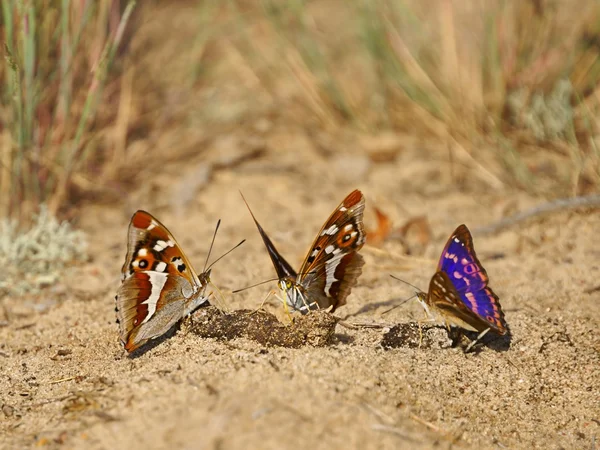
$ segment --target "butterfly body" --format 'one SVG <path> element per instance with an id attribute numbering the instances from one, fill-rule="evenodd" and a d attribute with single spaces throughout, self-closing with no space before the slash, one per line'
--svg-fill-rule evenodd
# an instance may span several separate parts
<path id="1" fill-rule="evenodd" d="M 120 339 L 128 352 L 132 352 L 148 341 L 163 334 L 182 318 L 188 315 L 208 300 L 204 293 L 210 280 L 210 269 L 198 276 L 170 232 L 160 222 L 147 212 L 140 210 L 132 216 L 128 233 L 128 248 L 125 262 L 122 268 L 122 283 L 117 292 L 116 301 L 117 320 L 120 328 Z"/>
<path id="2" fill-rule="evenodd" d="M 507 327 L 498 297 L 488 285 L 489 279 L 487 273 L 477 258 L 474 248 L 471 234 L 465 225 L 460 225 L 449 239 L 441 255 L 437 270 L 430 282 L 428 293 L 418 293 L 418 298 L 428 313 L 433 316 L 437 316 L 450 325 L 454 325 L 472 331 L 482 332 L 490 329 L 498 334 L 503 335 L 507 333 Z"/>
<path id="3" fill-rule="evenodd" d="M 319 232 L 299 271 L 295 271 L 287 261 L 282 257 L 256 219 L 252 216 L 273 263 L 279 279 L 278 286 L 284 294 L 284 301 L 293 309 L 305 314 L 310 310 L 331 308 L 332 312 L 346 303 L 346 299 L 361 273 L 364 262 L 362 256 L 357 253 L 363 246 L 366 236 L 362 222 L 365 203 L 364 197 L 360 191 L 356 190 L 347 196 L 331 215 Z"/>
<path id="4" fill-rule="evenodd" d="M 317 303 L 308 299 L 307 293 L 303 286 L 296 277 L 286 277 L 278 281 L 278 287 L 284 294 L 284 298 L 288 306 L 295 310 L 306 313 L 310 309 L 317 309 L 318 305 Z"/>

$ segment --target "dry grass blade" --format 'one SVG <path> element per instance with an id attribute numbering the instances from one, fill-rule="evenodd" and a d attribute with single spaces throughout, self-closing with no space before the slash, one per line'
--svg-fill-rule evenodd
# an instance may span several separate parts
<path id="1" fill-rule="evenodd" d="M 132 95 L 134 75 L 135 71 L 134 67 L 129 67 L 124 72 L 121 82 L 121 93 L 116 121 L 113 132 L 114 134 L 114 144 L 112 160 L 108 161 L 103 176 L 103 180 L 115 178 L 119 169 L 126 159 L 126 149 L 128 128 L 131 120 L 132 108 Z"/>
<path id="2" fill-rule="evenodd" d="M 492 189 L 501 190 L 506 186 L 502 181 L 483 165 L 477 161 L 471 153 L 469 153 L 459 141 L 449 137 L 450 141 L 451 149 L 454 150 L 453 155 L 456 159 L 462 161 L 465 165 L 473 167 L 473 174 L 477 176 L 481 181 L 489 185 Z"/>
<path id="3" fill-rule="evenodd" d="M 596 110 L 600 78 L 600 50 L 594 45 L 600 8 L 592 2 L 581 2 L 581 15 L 565 4 L 535 9 L 529 1 L 485 2 L 476 4 L 436 0 L 427 4 L 413 0 L 398 2 L 333 1 L 317 4 L 294 1 L 286 8 L 273 1 L 264 2 L 261 9 L 232 1 L 251 21 L 236 21 L 247 39 L 239 53 L 244 57 L 251 48 L 254 57 L 245 59 L 279 108 L 301 104 L 308 117 L 294 113 L 293 119 L 314 125 L 316 116 L 320 127 L 330 129 L 345 125 L 378 130 L 383 126 L 395 129 L 419 128 L 451 144 L 454 159 L 466 165 L 472 174 L 492 189 L 504 189 L 512 183 L 529 190 L 536 191 L 535 172 L 528 169 L 527 154 L 522 143 L 534 139 L 571 148 L 565 155 L 564 182 L 554 184 L 556 189 L 575 188 L 580 184 L 585 169 L 591 166 L 588 155 L 595 131 L 595 121 L 581 121 L 573 107 L 573 98 L 580 97 L 580 103 Z M 279 89 L 276 79 L 291 75 L 295 82 L 293 88 Z M 571 96 L 562 87 L 566 82 L 573 87 Z M 330 20 L 333 9 L 340 19 Z M 590 182 L 597 185 L 600 181 L 598 176 Z"/>
<path id="4" fill-rule="evenodd" d="M 5 64 L 0 66 L 0 84 L 4 101 L 0 107 L 0 116 L 6 127 L 2 127 L 0 186 L 0 209 L 3 215 L 27 221 L 40 204 L 46 203 L 53 214 L 64 207 L 71 191 L 72 177 L 89 169 L 89 165 L 102 159 L 103 149 L 90 146 L 94 123 L 103 100 L 102 93 L 135 4 L 133 0 L 121 9 L 120 1 L 113 0 L 97 3 L 65 0 L 61 2 L 2 2 L 2 14 L 5 20 L 0 24 L 5 38 Z"/>
<path id="5" fill-rule="evenodd" d="M 12 161 L 12 142 L 9 130 L 5 128 L 0 136 L 1 141 L 0 146 L 1 155 L 0 158 L 0 217 L 8 217 L 10 209 L 11 175 L 10 170 L 12 166 L 11 159 Z"/>
<path id="6" fill-rule="evenodd" d="M 428 74 L 413 56 L 410 50 L 395 27 L 386 19 L 388 29 L 390 44 L 394 50 L 398 59 L 407 72 L 412 82 L 416 84 L 423 92 L 426 92 L 428 97 L 434 99 L 436 107 L 441 112 L 441 116 L 450 123 L 454 122 L 454 115 L 451 108 L 446 100 L 444 95 L 435 84 Z"/>

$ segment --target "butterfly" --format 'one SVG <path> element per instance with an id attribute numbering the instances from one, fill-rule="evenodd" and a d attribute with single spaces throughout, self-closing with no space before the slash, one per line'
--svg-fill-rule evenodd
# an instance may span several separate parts
<path id="1" fill-rule="evenodd" d="M 128 247 L 125 262 L 122 268 L 122 283 L 117 292 L 115 309 L 120 329 L 120 338 L 126 350 L 131 353 L 148 341 L 164 334 L 176 323 L 202 305 L 209 304 L 205 292 L 210 281 L 211 267 L 224 256 L 243 243 L 244 241 L 216 260 L 199 275 L 195 271 L 173 236 L 164 225 L 146 211 L 138 210 L 131 219 L 128 231 Z M 213 244 L 220 222 L 219 220 L 213 236 Z"/>
<path id="2" fill-rule="evenodd" d="M 482 333 L 479 337 L 491 330 L 500 335 L 505 335 L 507 331 L 507 325 L 497 296 L 488 285 L 489 277 L 477 257 L 474 249 L 472 236 L 467 226 L 463 224 L 458 227 L 450 237 L 441 255 L 436 272 L 430 281 L 428 294 L 421 292 L 416 295 L 429 315 L 439 315 L 447 324 L 457 326 L 465 329 Z"/>
<path id="3" fill-rule="evenodd" d="M 331 313 L 346 303 L 346 299 L 361 273 L 364 259 L 357 253 L 365 243 L 366 235 L 363 225 L 363 214 L 365 203 L 364 195 L 358 190 L 353 190 L 334 211 L 319 232 L 298 272 L 283 258 L 256 219 L 246 203 L 270 256 L 278 277 L 278 286 L 285 296 L 284 302 L 293 309 L 305 314 L 310 310 L 331 308 Z"/>

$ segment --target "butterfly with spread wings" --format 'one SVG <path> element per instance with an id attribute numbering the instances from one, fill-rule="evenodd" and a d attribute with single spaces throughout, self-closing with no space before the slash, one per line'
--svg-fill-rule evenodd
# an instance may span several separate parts
<path id="1" fill-rule="evenodd" d="M 428 294 L 421 292 L 417 294 L 419 300 L 429 315 L 438 316 L 448 325 L 454 325 L 464 329 L 481 333 L 480 337 L 491 329 L 499 335 L 505 335 L 507 331 L 507 325 L 497 296 L 488 285 L 489 277 L 477 257 L 474 249 L 472 236 L 468 228 L 463 224 L 458 227 L 449 239 L 441 255 L 436 272 L 430 282 Z"/>
<path id="2" fill-rule="evenodd" d="M 165 226 L 147 212 L 139 210 L 131 217 L 128 233 L 128 248 L 125 262 L 122 268 L 122 283 L 117 292 L 115 308 L 120 329 L 120 338 L 126 350 L 132 352 L 147 342 L 167 332 L 173 325 L 203 304 L 208 305 L 208 297 L 204 294 L 210 281 L 211 267 L 224 256 L 244 242 L 244 241 L 216 260 L 198 276 L 175 239 Z M 220 220 L 215 230 L 213 241 L 219 226 Z"/>
<path id="3" fill-rule="evenodd" d="M 331 215 L 319 232 L 298 272 L 283 258 L 256 219 L 246 203 L 266 247 L 279 278 L 278 285 L 285 296 L 285 303 L 293 309 L 305 314 L 310 310 L 331 308 L 331 313 L 346 303 L 346 299 L 361 273 L 364 260 L 358 252 L 364 244 L 366 235 L 363 225 L 363 216 L 365 201 L 363 194 L 358 190 L 354 190 L 343 201 Z"/>

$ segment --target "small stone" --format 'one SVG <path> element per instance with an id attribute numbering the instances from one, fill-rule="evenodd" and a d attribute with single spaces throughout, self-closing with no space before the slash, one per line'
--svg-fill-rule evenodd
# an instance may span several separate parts
<path id="1" fill-rule="evenodd" d="M 14 414 L 14 407 L 11 406 L 6 404 L 3 404 L 2 408 L 3 414 L 4 412 L 5 417 L 12 417 Z"/>

